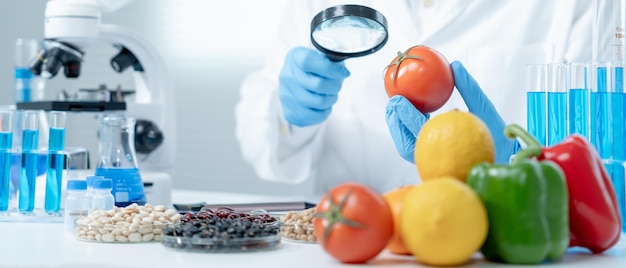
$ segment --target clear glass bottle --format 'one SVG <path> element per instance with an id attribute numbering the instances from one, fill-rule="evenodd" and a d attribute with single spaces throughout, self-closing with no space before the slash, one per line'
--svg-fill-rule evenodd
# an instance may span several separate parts
<path id="1" fill-rule="evenodd" d="M 64 216 L 64 221 L 67 233 L 73 233 L 75 229 L 75 221 L 79 218 L 88 215 L 88 201 L 86 196 L 87 184 L 85 180 L 67 180 L 67 193 L 65 201 Z"/>
<path id="2" fill-rule="evenodd" d="M 102 176 L 113 180 L 113 189 L 112 193 L 115 198 L 115 206 L 120 207 L 125 207 L 133 203 L 140 205 L 145 205 L 146 199 L 144 188 L 139 169 L 137 164 L 134 146 L 134 137 L 135 119 L 121 114 L 108 114 L 102 118 L 100 127 L 99 160 L 95 174 L 97 176 Z"/>
<path id="3" fill-rule="evenodd" d="M 93 183 L 94 191 L 91 203 L 91 207 L 88 211 L 101 210 L 109 210 L 114 208 L 115 204 L 114 196 L 112 194 L 112 180 L 107 178 L 103 179 L 96 179 Z"/>

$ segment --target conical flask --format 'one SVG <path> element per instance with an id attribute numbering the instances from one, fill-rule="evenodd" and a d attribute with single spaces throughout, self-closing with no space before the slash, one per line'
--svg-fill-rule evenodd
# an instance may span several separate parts
<path id="1" fill-rule="evenodd" d="M 97 176 L 101 176 L 112 179 L 113 182 L 112 193 L 115 199 L 115 206 L 120 207 L 125 207 L 133 203 L 140 205 L 145 205 L 146 200 L 143 183 L 140 174 L 139 168 L 137 164 L 134 146 L 134 139 L 135 119 L 121 114 L 107 114 L 101 119 L 99 143 L 99 159 L 95 174 Z"/>

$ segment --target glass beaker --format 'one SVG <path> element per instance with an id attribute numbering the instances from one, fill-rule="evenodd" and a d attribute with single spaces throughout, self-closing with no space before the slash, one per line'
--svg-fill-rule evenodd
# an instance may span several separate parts
<path id="1" fill-rule="evenodd" d="M 141 205 L 145 205 L 146 201 L 143 184 L 137 163 L 134 145 L 134 137 L 135 119 L 121 114 L 107 114 L 101 119 L 99 143 L 99 159 L 96 170 L 95 175 L 112 179 L 113 183 L 112 193 L 115 199 L 115 206 L 120 207 L 124 207 L 134 203 Z"/>

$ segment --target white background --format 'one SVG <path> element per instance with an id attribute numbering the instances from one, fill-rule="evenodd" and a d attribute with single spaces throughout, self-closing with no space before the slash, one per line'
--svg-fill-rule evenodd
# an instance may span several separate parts
<path id="1" fill-rule="evenodd" d="M 280 195 L 305 194 L 310 192 L 310 183 L 295 185 L 272 183 L 260 180 L 249 166 L 242 161 L 238 144 L 234 137 L 234 106 L 237 100 L 240 83 L 245 75 L 261 67 L 264 55 L 271 40 L 270 36 L 275 29 L 285 0 L 256 1 L 252 0 L 209 1 L 205 0 L 136 0 L 118 11 L 103 14 L 102 22 L 127 27 L 140 33 L 160 52 L 166 63 L 175 87 L 178 125 L 176 175 L 174 182 L 175 188 L 220 191 L 231 191 Z M 43 36 L 43 27 L 45 0 L 23 0 L 19 1 L 0 1 L 0 90 L 0 105 L 14 104 L 13 81 L 13 56 L 15 39 L 19 37 L 31 37 L 41 40 Z M 53 98 L 62 88 L 71 93 L 80 88 L 96 88 L 100 83 L 112 87 L 133 88 L 133 81 L 129 71 L 119 74 L 110 69 L 109 60 L 117 51 L 106 43 L 89 48 L 86 52 L 80 77 L 74 80 L 66 78 L 60 73 L 46 84 L 46 98 Z M 97 122 L 92 114 L 71 114 L 68 118 L 66 146 L 86 147 L 90 150 L 92 167 L 97 158 Z"/>

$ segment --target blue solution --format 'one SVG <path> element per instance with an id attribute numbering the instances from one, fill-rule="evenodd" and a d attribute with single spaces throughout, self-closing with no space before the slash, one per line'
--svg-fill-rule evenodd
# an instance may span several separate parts
<path id="1" fill-rule="evenodd" d="M 34 210 L 35 196 L 36 192 L 35 191 L 37 172 L 38 153 L 36 151 L 38 144 L 39 130 L 23 130 L 22 145 L 22 151 L 23 149 L 20 174 L 18 207 L 21 212 L 31 212 Z"/>
<path id="2" fill-rule="evenodd" d="M 591 141 L 602 159 L 611 159 L 612 147 L 610 137 L 610 122 L 609 118 L 611 113 L 609 105 L 610 101 L 610 92 L 590 92 L 590 108 Z"/>
<path id="3" fill-rule="evenodd" d="M 61 207 L 62 180 L 63 176 L 63 171 L 65 164 L 65 155 L 61 153 L 49 153 L 48 156 L 48 167 L 46 173 L 46 186 L 45 201 L 44 208 L 46 212 L 51 213 L 59 212 Z"/>
<path id="4" fill-rule="evenodd" d="M 125 207 L 133 203 L 137 203 L 139 205 L 145 205 L 146 199 L 142 180 L 140 176 L 139 169 L 134 167 L 130 168 L 102 168 L 98 167 L 95 172 L 95 176 L 101 176 L 112 179 L 113 183 L 112 193 L 115 199 L 115 206 L 120 207 Z"/>
<path id="5" fill-rule="evenodd" d="M 547 131 L 548 135 L 547 140 L 547 145 L 550 146 L 557 144 L 560 142 L 568 135 L 567 114 L 566 106 L 567 102 L 567 92 L 548 92 L 548 105 L 547 109 L 548 113 Z"/>
<path id="6" fill-rule="evenodd" d="M 618 161 L 610 161 L 604 164 L 611 179 L 615 190 L 617 200 L 619 207 L 622 224 L 622 232 L 626 232 L 626 186 L 625 177 L 626 175 L 625 168 L 622 162 Z"/>
<path id="7" fill-rule="evenodd" d="M 51 213 L 59 212 L 61 205 L 62 182 L 63 176 L 63 172 L 65 165 L 65 155 L 58 152 L 64 149 L 65 139 L 65 128 L 50 128 L 49 137 L 49 151 L 46 172 L 46 188 L 44 208 L 46 212 Z"/>
<path id="8" fill-rule="evenodd" d="M 585 89 L 569 89 L 569 103 L 568 107 L 569 113 L 569 134 L 579 134 L 589 139 L 589 91 Z"/>
<path id="9" fill-rule="evenodd" d="M 546 140 L 547 135 L 546 126 L 547 109 L 546 96 L 546 92 L 527 92 L 527 126 L 529 133 L 537 139 L 541 145 L 547 145 Z"/>
<path id="10" fill-rule="evenodd" d="M 12 157 L 11 152 L 7 149 L 11 149 L 12 139 L 12 133 L 3 131 L 0 134 L 0 211 L 4 212 L 8 210 L 10 197 L 10 190 L 11 186 L 10 182 L 11 178 L 11 163 Z"/>
<path id="11" fill-rule="evenodd" d="M 50 128 L 49 137 L 49 144 L 48 146 L 50 151 L 55 151 L 64 150 L 65 140 L 65 129 L 63 128 Z"/>
<path id="12" fill-rule="evenodd" d="M 626 120 L 624 112 L 624 93 L 620 92 L 610 92 L 611 110 L 611 114 L 612 150 L 612 159 L 622 161 L 626 161 L 625 134 L 625 130 L 626 132 L 624 121 Z"/>

